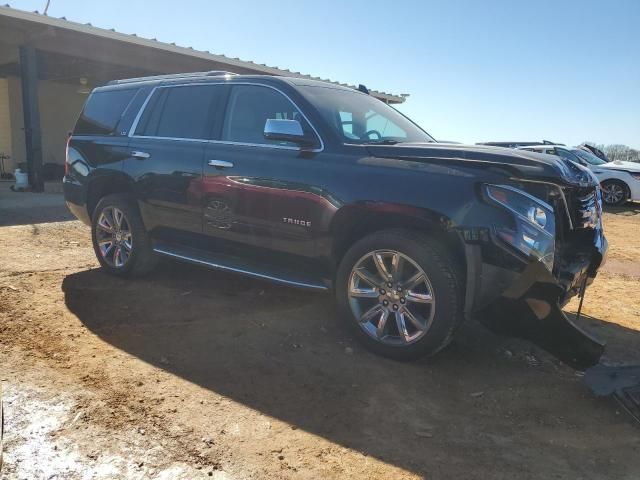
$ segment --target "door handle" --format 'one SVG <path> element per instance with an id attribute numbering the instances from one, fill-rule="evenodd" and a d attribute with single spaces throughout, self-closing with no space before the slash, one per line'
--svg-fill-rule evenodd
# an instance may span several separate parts
<path id="1" fill-rule="evenodd" d="M 146 159 L 150 158 L 151 155 L 149 153 L 140 151 L 133 151 L 132 150 L 131 155 L 133 158 L 142 159 Z"/>
<path id="2" fill-rule="evenodd" d="M 209 160 L 208 163 L 209 166 L 213 166 L 219 169 L 227 168 L 231 168 L 235 165 L 231 162 L 222 160 Z"/>

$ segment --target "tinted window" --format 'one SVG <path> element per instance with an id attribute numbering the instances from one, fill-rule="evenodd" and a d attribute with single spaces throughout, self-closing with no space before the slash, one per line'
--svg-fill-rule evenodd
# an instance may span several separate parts
<path id="1" fill-rule="evenodd" d="M 135 131 L 135 135 L 176 138 L 203 139 L 208 139 L 211 128 L 211 117 L 210 112 L 214 112 L 218 102 L 224 93 L 224 87 L 213 85 L 193 85 L 189 86 L 162 88 L 157 89 L 146 108 Z"/>
<path id="2" fill-rule="evenodd" d="M 96 92 L 91 94 L 77 123 L 74 132 L 76 134 L 99 135 L 109 135 L 113 134 L 118 122 L 138 89 L 128 89 L 126 90 L 115 90 Z"/>
<path id="3" fill-rule="evenodd" d="M 310 128 L 292 102 L 279 92 L 271 88 L 252 85 L 239 85 L 232 88 L 222 133 L 222 140 L 237 142 L 257 144 L 268 144 L 295 145 L 291 143 L 265 139 L 263 134 L 265 125 L 267 119 L 280 119 L 299 120 L 305 133 L 310 134 Z"/>

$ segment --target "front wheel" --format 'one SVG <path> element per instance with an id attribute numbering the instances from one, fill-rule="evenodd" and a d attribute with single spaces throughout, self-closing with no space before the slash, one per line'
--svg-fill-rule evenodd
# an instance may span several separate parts
<path id="1" fill-rule="evenodd" d="M 109 273 L 120 276 L 141 275 L 149 272 L 155 265 L 156 259 L 151 247 L 151 242 L 134 201 L 124 195 L 110 195 L 101 199 L 96 207 L 92 219 L 92 241 L 96 255 L 103 269 Z"/>
<path id="2" fill-rule="evenodd" d="M 618 206 L 626 202 L 628 198 L 628 188 L 623 182 L 615 180 L 608 180 L 601 183 L 602 192 L 602 199 L 605 204 L 611 206 Z"/>
<path id="3" fill-rule="evenodd" d="M 336 281 L 336 295 L 341 314 L 359 340 L 372 351 L 395 359 L 406 360 L 435 354 L 448 344 L 463 318 L 463 296 L 460 273 L 454 258 L 442 245 L 425 235 L 405 230 L 393 230 L 373 234 L 359 241 L 347 252 L 340 265 Z"/>

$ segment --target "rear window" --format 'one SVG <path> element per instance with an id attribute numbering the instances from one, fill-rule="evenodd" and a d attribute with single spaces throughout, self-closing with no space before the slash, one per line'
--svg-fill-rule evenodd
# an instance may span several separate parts
<path id="1" fill-rule="evenodd" d="M 95 135 L 112 135 L 121 117 L 137 91 L 137 89 L 131 89 L 121 90 L 102 91 L 92 93 L 87 102 L 74 130 L 74 134 Z"/>

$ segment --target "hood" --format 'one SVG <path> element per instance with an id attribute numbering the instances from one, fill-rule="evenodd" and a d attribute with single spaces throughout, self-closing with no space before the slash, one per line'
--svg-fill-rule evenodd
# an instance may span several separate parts
<path id="1" fill-rule="evenodd" d="M 618 161 L 612 161 L 614 162 L 609 162 L 605 164 L 598 166 L 598 168 L 602 168 L 620 170 L 637 173 L 640 172 L 640 162 Z"/>
<path id="2" fill-rule="evenodd" d="M 383 158 L 394 158 L 422 162 L 448 164 L 453 163 L 462 166 L 489 169 L 501 169 L 516 177 L 544 180 L 556 183 L 566 183 L 576 185 L 591 185 L 595 183 L 589 171 L 570 162 L 566 162 L 556 156 L 522 150 L 508 148 L 474 145 L 460 145 L 436 143 L 406 143 L 394 145 L 368 145 L 367 148 L 371 156 Z"/>

